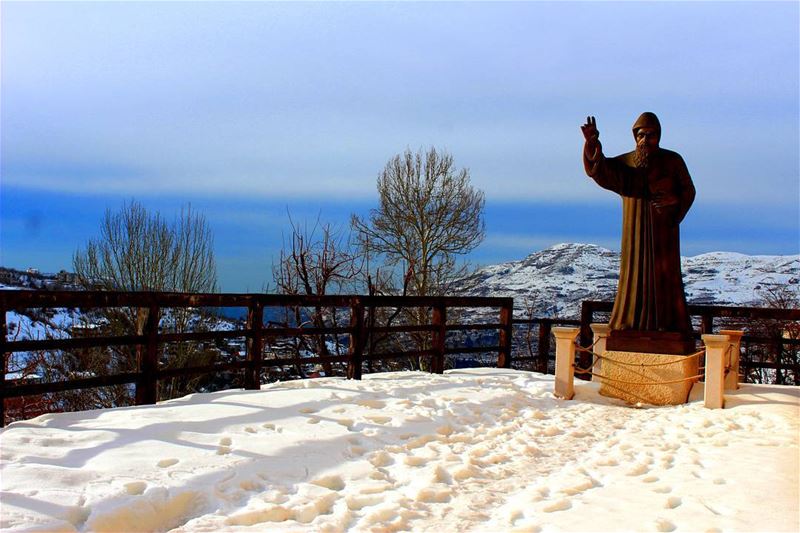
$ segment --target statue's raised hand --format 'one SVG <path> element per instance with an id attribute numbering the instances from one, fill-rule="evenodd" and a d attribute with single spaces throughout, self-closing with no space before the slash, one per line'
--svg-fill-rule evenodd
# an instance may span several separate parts
<path id="1" fill-rule="evenodd" d="M 581 128 L 586 141 L 597 141 L 599 137 L 599 131 L 597 130 L 595 117 L 591 116 L 587 116 L 587 122 Z"/>
<path id="2" fill-rule="evenodd" d="M 586 123 L 581 127 L 585 140 L 584 155 L 591 161 L 595 161 L 600 156 L 601 150 L 601 146 L 599 140 L 599 131 L 597 130 L 595 117 L 589 116 Z"/>

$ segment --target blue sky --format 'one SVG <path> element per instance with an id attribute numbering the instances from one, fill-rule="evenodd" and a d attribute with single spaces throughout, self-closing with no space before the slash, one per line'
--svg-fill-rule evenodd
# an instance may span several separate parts
<path id="1" fill-rule="evenodd" d="M 800 73 L 799 4 L 795 2 L 559 3 L 25 3 L 0 3 L 2 91 L 0 95 L 0 264 L 19 268 L 70 269 L 72 252 L 96 234 L 103 212 L 133 198 L 170 217 L 188 202 L 205 213 L 214 231 L 221 284 L 225 291 L 258 291 L 270 280 L 270 267 L 287 227 L 287 209 L 299 220 L 320 218 L 345 225 L 351 212 L 365 213 L 376 204 L 375 179 L 389 158 L 405 149 L 433 146 L 451 151 L 458 166 L 469 167 L 474 184 L 485 192 L 487 239 L 470 257 L 481 264 L 513 260 L 558 242 L 590 242 L 618 248 L 620 199 L 596 186 L 582 173 L 580 125 L 589 113 L 596 116 L 606 152 L 613 155 L 633 148 L 630 126 L 641 111 L 656 111 L 663 125 L 662 146 L 682 153 L 698 190 L 697 201 L 682 226 L 683 255 L 720 250 L 757 254 L 797 254 L 800 250 Z"/>

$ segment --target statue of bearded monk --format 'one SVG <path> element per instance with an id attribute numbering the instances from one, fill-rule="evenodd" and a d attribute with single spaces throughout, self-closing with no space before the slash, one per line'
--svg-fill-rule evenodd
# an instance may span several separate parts
<path id="1" fill-rule="evenodd" d="M 695 189 L 684 161 L 678 153 L 660 148 L 661 126 L 655 114 L 646 111 L 637 119 L 632 129 L 636 144 L 636 150 L 609 159 L 603 154 L 595 119 L 589 116 L 582 128 L 585 139 L 583 158 L 586 173 L 602 187 L 621 195 L 623 204 L 623 217 L 619 284 L 610 322 L 609 349 L 627 349 L 623 346 L 611 347 L 614 336 L 640 337 L 649 331 L 652 338 L 659 338 L 659 332 L 670 332 L 677 344 L 659 353 L 688 353 L 693 351 L 692 329 L 688 313 L 681 272 L 679 236 L 679 226 L 695 199 Z M 629 351 L 644 350 L 643 346 L 635 345 Z"/>

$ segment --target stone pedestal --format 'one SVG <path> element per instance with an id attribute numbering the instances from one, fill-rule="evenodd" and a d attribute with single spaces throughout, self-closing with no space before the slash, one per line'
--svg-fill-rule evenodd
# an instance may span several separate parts
<path id="1" fill-rule="evenodd" d="M 677 332 L 670 332 L 635 330 L 611 330 L 606 346 L 608 350 L 627 352 L 684 355 L 692 354 L 696 352 L 695 340 L 689 335 Z"/>
<path id="2" fill-rule="evenodd" d="M 602 365 L 602 376 L 609 379 L 600 378 L 601 385 L 599 390 L 600 394 L 621 399 L 631 404 L 642 403 L 657 405 L 676 405 L 686 403 L 691 387 L 697 380 L 680 381 L 698 374 L 699 358 L 680 355 L 606 350 Z"/>

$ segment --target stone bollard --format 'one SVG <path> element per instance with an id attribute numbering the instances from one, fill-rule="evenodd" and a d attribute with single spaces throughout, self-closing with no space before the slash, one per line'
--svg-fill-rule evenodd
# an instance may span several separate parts
<path id="1" fill-rule="evenodd" d="M 580 332 L 580 328 L 560 327 L 554 327 L 552 332 L 556 340 L 556 352 L 555 387 L 554 394 L 558 397 L 568 400 L 572 399 L 574 395 L 574 365 L 576 349 L 575 345 L 575 341 Z"/>
<path id="2" fill-rule="evenodd" d="M 730 348 L 731 352 L 730 359 L 730 369 L 728 373 L 725 377 L 725 381 L 724 390 L 737 390 L 739 386 L 740 347 L 743 334 L 743 330 L 721 330 L 719 334 L 730 336 Z"/>
<path id="3" fill-rule="evenodd" d="M 610 333 L 610 324 L 593 323 L 590 326 L 593 333 L 593 352 L 601 355 L 605 353 L 607 339 Z M 599 371 L 602 367 L 602 361 L 596 364 L 596 356 L 593 356 L 593 372 Z M 592 376 L 592 381 L 600 380 L 596 376 Z"/>
<path id="4" fill-rule="evenodd" d="M 732 337 L 726 335 L 706 334 L 701 337 L 706 347 L 705 366 L 705 382 L 704 397 L 705 407 L 713 409 L 724 407 L 724 372 L 726 360 L 726 354 Z"/>

